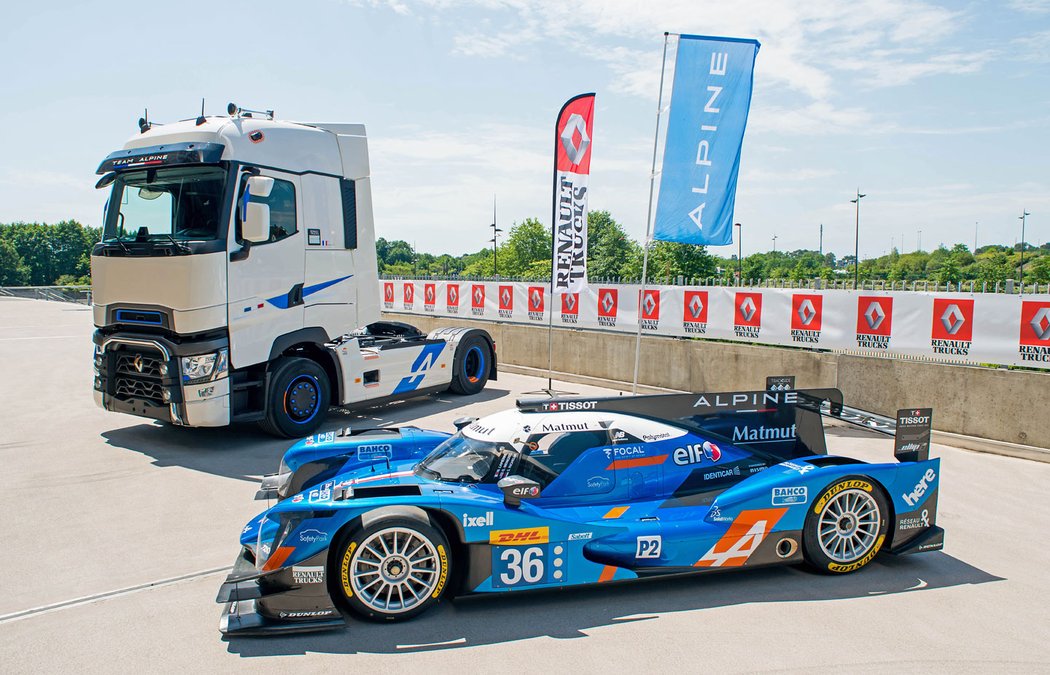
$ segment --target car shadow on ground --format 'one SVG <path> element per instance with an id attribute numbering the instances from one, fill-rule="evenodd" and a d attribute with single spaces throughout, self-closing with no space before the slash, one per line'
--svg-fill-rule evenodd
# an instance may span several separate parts
<path id="1" fill-rule="evenodd" d="M 277 439 L 265 434 L 252 424 L 241 424 L 223 428 L 189 428 L 157 423 L 145 423 L 104 432 L 102 436 L 110 446 L 126 449 L 151 457 L 154 465 L 162 467 L 177 466 L 216 475 L 254 482 L 262 475 L 275 472 L 284 453 L 297 439 Z M 510 396 L 510 390 L 490 386 L 475 396 L 460 396 L 443 393 L 361 409 L 331 408 L 325 422 L 318 431 L 324 432 L 348 427 L 359 428 L 407 425 L 420 418 Z M 444 431 L 455 431 L 450 427 Z"/>
<path id="2" fill-rule="evenodd" d="M 361 653 L 408 653 L 430 650 L 458 649 L 542 637 L 561 639 L 586 638 L 588 630 L 654 618 L 661 614 L 767 602 L 779 603 L 854 599 L 860 602 L 877 595 L 933 591 L 940 588 L 1004 580 L 940 552 L 900 558 L 884 556 L 859 573 L 841 576 L 816 575 L 794 567 L 776 567 L 726 574 L 707 574 L 568 589 L 511 594 L 475 596 L 441 604 L 409 622 L 393 624 L 367 623 L 348 616 L 346 629 L 324 633 L 284 636 L 226 638 L 228 652 L 245 657 L 304 654 L 308 652 L 348 654 Z"/>

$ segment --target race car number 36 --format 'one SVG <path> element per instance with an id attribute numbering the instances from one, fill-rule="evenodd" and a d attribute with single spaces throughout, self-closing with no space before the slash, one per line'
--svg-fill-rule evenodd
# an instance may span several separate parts
<path id="1" fill-rule="evenodd" d="M 506 547 L 496 546 L 492 548 L 492 587 L 497 588 L 507 588 L 542 584 L 563 581 L 566 575 L 566 566 L 565 551 L 562 545 L 545 544 L 530 546 Z"/>

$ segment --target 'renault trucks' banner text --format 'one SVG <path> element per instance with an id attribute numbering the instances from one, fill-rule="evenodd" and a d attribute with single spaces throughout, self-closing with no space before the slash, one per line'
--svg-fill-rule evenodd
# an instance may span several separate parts
<path id="1" fill-rule="evenodd" d="M 565 103 L 557 118 L 555 146 L 553 226 L 552 291 L 555 295 L 580 292 L 586 284 L 587 232 L 587 198 L 592 139 L 595 95 L 590 93 L 577 96 Z"/>
<path id="2" fill-rule="evenodd" d="M 711 245 L 731 245 L 735 195 L 744 133 L 751 99 L 754 61 L 760 46 L 756 40 L 679 35 L 672 93 L 653 237 L 658 240 Z"/>
<path id="3" fill-rule="evenodd" d="M 565 293 L 552 299 L 545 282 L 397 281 L 383 282 L 383 307 L 385 311 L 540 325 L 551 321 L 554 327 L 590 329 L 634 333 L 640 320 L 642 333 L 650 335 L 693 337 L 821 349 L 843 350 L 881 356 L 903 356 L 962 363 L 985 363 L 1050 368 L 1050 294 L 1029 295 L 821 290 L 719 287 L 648 286 L 642 296 L 637 285 L 590 285 L 578 293 Z"/>

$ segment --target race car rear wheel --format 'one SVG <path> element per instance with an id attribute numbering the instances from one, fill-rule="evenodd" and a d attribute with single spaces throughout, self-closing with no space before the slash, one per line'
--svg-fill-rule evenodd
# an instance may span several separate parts
<path id="1" fill-rule="evenodd" d="M 838 574 L 853 572 L 868 564 L 880 550 L 884 542 L 888 525 L 888 506 L 882 491 L 871 479 L 861 476 L 849 476 L 836 481 L 827 487 L 813 504 L 807 515 L 803 536 L 803 546 L 805 557 L 812 567 L 823 573 Z"/>
<path id="2" fill-rule="evenodd" d="M 380 621 L 404 620 L 424 611 L 442 597 L 451 573 L 451 558 L 447 539 L 439 529 L 413 519 L 403 518 L 386 518 L 355 532 L 345 540 L 338 557 L 338 585 L 342 598 L 352 611 L 368 619 Z"/>

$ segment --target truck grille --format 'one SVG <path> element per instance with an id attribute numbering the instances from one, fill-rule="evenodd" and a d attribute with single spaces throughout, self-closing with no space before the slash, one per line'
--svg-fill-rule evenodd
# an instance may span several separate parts
<path id="1" fill-rule="evenodd" d="M 163 377 L 160 372 L 160 367 L 163 362 L 163 357 L 159 352 L 148 350 L 120 350 L 115 355 L 113 394 L 119 399 L 125 400 L 133 398 L 146 401 L 152 405 L 159 406 L 165 405 L 163 398 Z"/>

